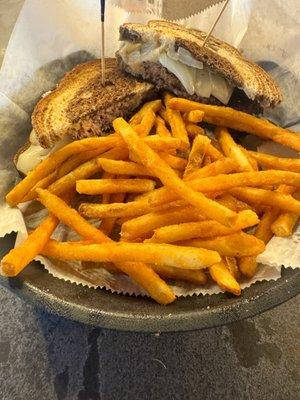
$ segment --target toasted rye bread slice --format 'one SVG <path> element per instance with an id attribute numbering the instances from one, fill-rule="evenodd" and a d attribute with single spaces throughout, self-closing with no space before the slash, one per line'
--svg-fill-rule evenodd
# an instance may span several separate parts
<path id="1" fill-rule="evenodd" d="M 126 23 L 120 26 L 120 40 L 124 40 L 134 42 L 148 42 L 154 40 L 175 46 L 175 50 L 180 46 L 187 50 L 198 60 L 202 62 L 213 71 L 219 73 L 235 86 L 244 91 L 250 99 L 259 103 L 261 107 L 265 108 L 274 106 L 282 101 L 282 97 L 281 92 L 278 86 L 270 76 L 261 68 L 257 64 L 245 59 L 238 50 L 226 43 L 213 37 L 208 40 L 207 44 L 203 47 L 203 42 L 206 36 L 204 32 L 194 29 L 187 29 L 177 24 L 166 21 L 149 21 L 147 25 L 131 23 Z M 129 71 L 130 67 L 127 66 L 126 70 Z"/>
<path id="2" fill-rule="evenodd" d="M 120 71 L 117 67 L 115 59 L 106 59 L 106 76 L 107 82 L 104 88 L 101 83 L 101 60 L 94 60 L 78 65 L 73 70 L 66 74 L 53 91 L 45 95 L 37 104 L 32 115 L 32 124 L 39 142 L 45 148 L 51 147 L 59 140 L 68 135 L 78 139 L 84 137 L 102 135 L 110 129 L 113 119 L 120 116 L 129 117 L 138 106 L 149 98 L 153 97 L 155 92 L 152 84 L 140 81 L 133 77 Z"/>

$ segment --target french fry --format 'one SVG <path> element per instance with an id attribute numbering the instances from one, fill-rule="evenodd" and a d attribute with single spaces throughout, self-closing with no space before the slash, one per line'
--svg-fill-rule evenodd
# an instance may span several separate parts
<path id="1" fill-rule="evenodd" d="M 195 137 L 190 153 L 189 152 L 188 162 L 184 172 L 183 179 L 187 179 L 189 175 L 196 171 L 198 171 L 201 166 L 204 157 L 208 146 L 210 144 L 210 140 L 208 137 L 199 135 Z"/>
<path id="2" fill-rule="evenodd" d="M 224 290 L 232 293 L 238 296 L 239 295 L 241 294 L 241 289 L 239 284 L 231 273 L 226 266 L 223 261 L 222 261 L 210 267 L 209 266 L 209 271 L 210 275 L 215 282 L 220 286 L 220 288 Z"/>
<path id="3" fill-rule="evenodd" d="M 58 169 L 57 172 L 57 178 L 59 178 L 67 174 L 76 168 L 80 165 L 98 156 L 103 152 L 97 149 L 95 150 L 87 151 L 82 153 L 76 154 L 67 159 Z"/>
<path id="4" fill-rule="evenodd" d="M 145 176 L 153 176 L 153 173 L 143 166 L 133 162 L 127 161 L 118 160 L 114 160 L 102 158 L 98 158 L 97 161 L 101 168 L 105 171 L 112 174 L 118 175 L 122 175 Z"/>
<path id="5" fill-rule="evenodd" d="M 105 193 L 103 194 L 102 195 L 102 204 L 109 204 L 110 202 L 111 194 L 109 193 Z M 111 174 L 105 171 L 104 171 L 101 177 L 103 179 L 113 179 L 114 177 L 115 176 Z"/>
<path id="6" fill-rule="evenodd" d="M 207 146 L 206 152 L 206 156 L 210 157 L 211 161 L 215 161 L 219 160 L 224 159 L 225 156 L 213 145 L 211 144 Z"/>
<path id="7" fill-rule="evenodd" d="M 161 100 L 154 100 L 144 104 L 140 110 L 132 116 L 129 122 L 133 125 L 137 125 L 141 123 L 143 117 L 148 110 L 150 110 L 154 112 L 155 113 L 159 111 L 161 107 L 162 103 Z"/>
<path id="8" fill-rule="evenodd" d="M 207 275 L 201 270 L 189 270 L 171 267 L 170 266 L 153 264 L 151 267 L 158 275 L 165 279 L 169 279 L 189 282 L 198 285 L 204 285 L 207 281 Z"/>
<path id="9" fill-rule="evenodd" d="M 204 166 L 198 170 L 193 172 L 186 177 L 187 182 L 188 181 L 201 178 L 220 175 L 221 174 L 228 174 L 236 170 L 236 162 L 229 158 L 223 158 L 223 159 L 215 161 Z"/>
<path id="10" fill-rule="evenodd" d="M 74 154 L 81 152 L 98 149 L 104 152 L 120 143 L 120 138 L 114 134 L 106 137 L 96 137 L 84 139 L 70 143 L 51 154 L 40 163 L 21 181 L 6 195 L 6 201 L 11 206 L 15 206 L 22 201 L 24 197 L 37 183 L 55 170 L 68 158 Z"/>
<path id="11" fill-rule="evenodd" d="M 46 188 L 54 182 L 57 178 L 57 172 L 55 171 L 53 172 L 42 179 L 34 186 L 22 200 L 22 202 L 25 202 L 30 201 L 36 198 L 36 189 L 38 188 L 42 188 L 42 189 Z"/>
<path id="12" fill-rule="evenodd" d="M 166 127 L 164 119 L 159 116 L 156 116 L 155 123 L 154 123 L 156 130 L 156 134 L 162 137 L 171 137 L 171 134 L 167 127 Z"/>
<path id="13" fill-rule="evenodd" d="M 110 237 L 116 223 L 116 218 L 105 218 L 103 219 L 102 219 L 100 227 L 101 231 Z M 115 193 L 117 194 L 110 195 L 110 199 L 112 202 L 116 202 L 120 203 L 124 201 L 125 197 L 125 194 L 123 193 Z"/>
<path id="14" fill-rule="evenodd" d="M 257 224 L 259 221 L 257 217 L 253 219 L 252 214 L 251 214 L 249 219 L 246 219 L 242 221 L 237 225 L 231 228 L 228 228 L 221 224 L 216 221 L 209 220 L 207 221 L 192 222 L 188 222 L 177 224 L 164 226 L 154 230 L 154 235 L 149 239 L 145 242 L 158 243 L 170 243 L 174 242 L 187 240 L 195 238 L 200 238 L 204 237 L 206 238 L 218 236 L 225 236 Z"/>
<path id="15" fill-rule="evenodd" d="M 153 212 L 151 213 L 145 214 L 139 217 L 129 220 L 122 225 L 121 234 L 121 238 L 128 240 L 132 240 L 136 238 L 144 238 L 155 229 L 170 224 L 174 224 L 184 222 L 191 222 L 199 219 L 199 213 L 196 209 L 191 206 L 184 206 L 170 209 L 171 210 Z"/>
<path id="16" fill-rule="evenodd" d="M 183 158 L 169 154 L 165 152 L 159 152 L 158 154 L 160 158 L 162 158 L 168 165 L 174 169 L 179 170 L 181 171 L 185 169 L 187 165 L 187 160 L 186 160 Z"/>
<path id="17" fill-rule="evenodd" d="M 134 243 L 121 242 L 117 243 L 113 242 L 102 243 L 101 245 L 97 244 L 91 244 L 83 245 L 80 241 L 79 245 L 75 242 L 67 242 L 59 243 L 51 239 L 46 245 L 42 252 L 43 254 L 57 259 L 102 262 L 113 262 L 118 264 L 125 262 L 138 262 L 165 265 L 182 269 L 192 269 L 196 270 L 206 268 L 221 260 L 219 254 L 214 251 L 189 247 L 184 247 L 165 244 L 156 244 Z"/>
<path id="18" fill-rule="evenodd" d="M 185 126 L 186 126 L 186 130 L 189 136 L 194 137 L 196 137 L 198 135 L 205 135 L 205 132 L 203 128 L 193 123 L 189 122 L 187 122 Z"/>
<path id="19" fill-rule="evenodd" d="M 297 200 L 290 195 L 280 193 L 273 191 L 255 188 L 247 187 L 238 187 L 230 190 L 230 193 L 239 199 L 246 202 L 263 205 L 271 207 L 275 205 L 283 211 L 284 211 L 300 215 L 300 201 Z"/>
<path id="20" fill-rule="evenodd" d="M 299 218 L 299 215 L 292 213 L 288 213 L 284 212 L 286 213 L 281 213 L 276 220 L 272 223 L 271 228 L 272 232 L 277 236 L 284 237 L 292 236 L 293 230 Z M 298 190 L 293 196 L 296 200 L 300 201 L 300 190 Z"/>
<path id="21" fill-rule="evenodd" d="M 165 151 L 169 152 L 171 150 L 176 150 L 176 149 L 185 151 L 186 149 L 187 151 L 187 144 L 179 138 L 171 137 L 163 137 L 156 135 L 151 135 L 149 136 L 144 138 L 143 140 L 152 150 L 160 152 Z"/>
<path id="22" fill-rule="evenodd" d="M 144 137 L 148 136 L 154 124 L 156 117 L 155 113 L 150 109 L 146 111 L 143 116 L 140 124 L 134 127 L 135 131 L 139 134 L 140 137 Z"/>
<path id="23" fill-rule="evenodd" d="M 240 279 L 241 275 L 236 258 L 232 257 L 224 257 L 223 259 L 224 263 L 232 275 L 236 280 Z"/>
<path id="24" fill-rule="evenodd" d="M 253 171 L 253 168 L 247 157 L 237 144 L 235 142 L 227 129 L 223 127 L 218 127 L 215 129 L 215 133 L 219 140 L 220 145 L 224 154 L 235 161 L 239 171 Z"/>
<path id="25" fill-rule="evenodd" d="M 234 257 L 251 256 L 255 256 L 263 252 L 265 248 L 264 242 L 252 235 L 247 234 L 243 232 L 238 233 L 234 233 L 226 236 L 220 236 L 213 238 L 205 238 L 195 239 L 177 242 L 177 244 L 184 246 L 189 246 L 213 250 L 217 251 L 222 256 Z"/>
<path id="26" fill-rule="evenodd" d="M 54 194 L 59 195 L 73 188 L 75 188 L 77 180 L 84 179 L 88 178 L 101 170 L 96 158 L 93 159 L 82 164 L 66 175 L 60 178 L 50 185 L 48 188 L 49 191 Z M 102 154 L 102 158 L 114 158 L 112 159 L 121 158 L 126 158 L 128 154 L 127 148 L 122 147 L 117 147 Z"/>
<path id="27" fill-rule="evenodd" d="M 204 112 L 199 110 L 194 110 L 187 113 L 187 121 L 191 122 L 192 123 L 196 123 L 196 124 L 202 121 L 203 120 Z"/>
<path id="28" fill-rule="evenodd" d="M 1 275 L 11 277 L 18 275 L 36 256 L 40 253 L 52 234 L 59 222 L 57 218 L 52 215 L 50 215 L 44 219 L 44 220 L 34 231 L 29 234 L 25 241 L 15 248 L 10 251 L 1 261 L 0 271 Z"/>
<path id="29" fill-rule="evenodd" d="M 258 161 L 257 163 L 256 159 L 251 156 L 248 150 L 243 147 L 244 146 L 239 145 L 238 146 L 241 150 L 245 156 L 248 160 L 252 167 L 252 170 L 257 171 L 259 170 Z"/>
<path id="30" fill-rule="evenodd" d="M 175 173 L 155 152 L 151 150 L 149 146 L 139 138 L 135 132 L 123 118 L 116 118 L 113 123 L 114 129 L 122 136 L 128 147 L 136 153 L 140 159 L 141 163 L 152 171 L 162 182 L 165 185 L 179 196 L 192 205 L 196 207 L 208 217 L 216 220 L 227 226 L 231 226 L 235 224 L 238 218 L 238 215 L 232 211 L 188 187 Z"/>
<path id="31" fill-rule="evenodd" d="M 264 213 L 254 233 L 254 236 L 262 241 L 267 244 L 271 238 L 272 238 L 273 234 L 271 230 L 271 226 L 277 217 L 279 213 L 278 208 L 271 208 Z M 257 269 L 256 257 L 241 257 L 238 261 L 239 268 L 242 274 L 249 278 L 253 277 Z"/>
<path id="32" fill-rule="evenodd" d="M 108 193 L 141 193 L 150 191 L 155 188 L 155 181 L 148 179 L 89 179 L 87 180 L 77 180 L 76 184 L 76 188 L 77 192 L 83 194 L 94 195 Z"/>
<path id="33" fill-rule="evenodd" d="M 249 209 L 253 210 L 256 213 L 260 213 L 261 209 L 256 206 L 250 205 L 245 202 L 238 199 L 228 193 L 224 193 L 216 199 L 219 202 L 228 208 L 232 209 L 233 211 L 238 212 Z"/>
<path id="34" fill-rule="evenodd" d="M 180 112 L 172 110 L 168 108 L 167 109 L 166 111 L 167 115 L 167 119 L 171 128 L 172 135 L 176 138 L 180 139 L 187 149 L 190 147 L 189 139 L 188 136 L 184 122 L 181 116 Z"/>
<path id="35" fill-rule="evenodd" d="M 127 203 L 96 204 L 90 203 L 81 203 L 79 209 L 80 214 L 90 218 L 127 218 L 131 217 L 133 218 L 152 211 L 152 207 L 147 200 L 141 199 L 133 202 Z"/>
<path id="36" fill-rule="evenodd" d="M 227 107 L 210 105 L 199 103 L 185 99 L 177 98 L 172 98 L 168 103 L 168 105 L 171 109 L 183 112 L 189 112 L 195 110 L 200 110 L 204 112 L 203 121 L 209 123 L 216 125 L 221 126 L 256 135 L 264 139 L 272 140 L 283 145 L 291 148 L 297 151 L 300 151 L 300 136 L 299 134 L 277 126 L 266 120 L 260 119 L 252 115 Z"/>
<path id="37" fill-rule="evenodd" d="M 298 158 L 282 158 L 267 154 L 258 152 L 250 151 L 248 149 L 248 152 L 261 166 L 272 169 L 277 169 L 291 171 L 295 172 L 300 173 L 300 159 Z"/>
<path id="38" fill-rule="evenodd" d="M 209 166 L 207 165 L 211 164 L 212 160 L 210 156 L 209 155 L 205 155 L 203 161 L 203 166 Z"/>

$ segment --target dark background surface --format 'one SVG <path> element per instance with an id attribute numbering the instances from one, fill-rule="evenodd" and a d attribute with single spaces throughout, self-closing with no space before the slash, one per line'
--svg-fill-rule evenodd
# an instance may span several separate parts
<path id="1" fill-rule="evenodd" d="M 299 381 L 300 364 L 299 315 L 300 297 L 294 298 L 282 305 L 259 316 L 223 327 L 201 331 L 158 334 L 140 334 L 112 331 L 88 326 L 53 315 L 25 303 L 0 287 L 0 398 L 4 400 L 53 400 L 70 400 L 159 399 L 253 399 L 257 400 L 272 399 L 299 399 L 300 386 Z M 0 64 L 10 33 L 23 1 L 19 0 L 0 0 Z"/>

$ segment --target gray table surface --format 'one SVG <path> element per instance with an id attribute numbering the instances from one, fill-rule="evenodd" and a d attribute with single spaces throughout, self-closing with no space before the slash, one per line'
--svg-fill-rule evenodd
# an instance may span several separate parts
<path id="1" fill-rule="evenodd" d="M 300 391 L 299 378 L 300 366 L 299 315 L 300 297 L 295 298 L 259 316 L 226 326 L 208 330 L 181 333 L 155 334 L 138 334 L 112 331 L 88 326 L 53 315 L 25 303 L 0 287 L 0 399 L 7 400 L 72 400 L 108 400 L 121 399 L 128 400 L 177 399 L 184 400 L 213 399 L 298 400 Z M 23 1 L 19 0 L 0 0 L 0 64 L 11 31 Z"/>

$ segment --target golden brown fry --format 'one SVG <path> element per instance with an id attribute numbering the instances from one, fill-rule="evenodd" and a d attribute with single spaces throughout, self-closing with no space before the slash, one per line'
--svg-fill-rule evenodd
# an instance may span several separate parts
<path id="1" fill-rule="evenodd" d="M 153 173 L 143 166 L 133 162 L 127 161 L 115 160 L 100 158 L 98 158 L 97 162 L 103 170 L 109 173 L 117 175 L 122 175 L 145 176 L 153 176 Z"/>
<path id="2" fill-rule="evenodd" d="M 240 145 L 237 146 L 241 149 L 241 150 L 245 156 L 248 160 L 252 167 L 252 170 L 257 171 L 259 170 L 258 162 L 251 156 L 249 151 L 242 146 Z"/>
<path id="3" fill-rule="evenodd" d="M 228 174 L 236 170 L 236 164 L 234 161 L 229 158 L 223 158 L 223 159 L 215 161 L 204 166 L 198 170 L 190 174 L 186 179 L 188 181 L 196 179 L 198 179 L 211 176 L 216 176 L 222 174 Z"/>
<path id="4" fill-rule="evenodd" d="M 239 171 L 253 171 L 253 168 L 247 157 L 237 144 L 235 142 L 227 129 L 223 127 L 218 127 L 215 129 L 215 133 L 219 140 L 220 145 L 224 154 L 235 161 Z"/>
<path id="5" fill-rule="evenodd" d="M 197 220 L 200 218 L 199 213 L 196 209 L 191 206 L 184 206 L 182 207 L 178 207 L 163 211 L 159 211 L 146 214 L 136 218 L 129 220 L 122 225 L 121 236 L 124 239 L 128 240 L 132 240 L 136 238 L 144 238 L 155 229 L 166 225 L 184 222 L 189 222 Z"/>
<path id="6" fill-rule="evenodd" d="M 167 127 L 166 127 L 164 119 L 159 116 L 156 116 L 155 122 L 156 134 L 163 137 L 171 137 L 171 134 Z"/>
<path id="7" fill-rule="evenodd" d="M 58 259 L 103 262 L 114 262 L 118 265 L 122 262 L 138 262 L 164 265 L 184 269 L 203 269 L 221 260 L 219 254 L 214 251 L 189 247 L 184 247 L 165 244 L 156 244 L 134 243 L 121 242 L 117 243 L 113 242 L 102 243 L 101 245 L 97 244 L 90 244 L 84 245 L 80 242 L 79 244 L 75 242 L 66 242 L 60 243 L 53 240 L 50 240 L 42 252 L 45 255 Z"/>
<path id="8" fill-rule="evenodd" d="M 300 173 L 300 159 L 298 158 L 283 158 L 263 153 L 251 151 L 248 151 L 251 156 L 261 165 L 267 168 L 277 169 L 297 172 Z"/>
<path id="9" fill-rule="evenodd" d="M 227 107 L 210 105 L 199 103 L 185 99 L 177 98 L 172 98 L 167 105 L 174 110 L 185 112 L 188 112 L 194 110 L 200 110 L 204 112 L 203 121 L 216 125 L 221 126 L 256 135 L 264 139 L 268 139 L 296 150 L 300 152 L 300 136 L 299 134 L 277 126 L 266 120 L 260 119 L 252 115 Z"/>
<path id="10" fill-rule="evenodd" d="M 257 213 L 261 212 L 261 208 L 260 210 L 259 207 L 247 204 L 247 203 L 236 198 L 230 194 L 229 193 L 225 193 L 223 194 L 217 198 L 217 201 L 236 212 L 239 212 L 245 210 L 250 209 Z"/>
<path id="11" fill-rule="evenodd" d="M 187 122 L 186 125 L 186 129 L 189 136 L 194 137 L 198 135 L 205 135 L 205 133 L 204 129 L 193 123 L 189 122 Z"/>
<path id="12" fill-rule="evenodd" d="M 75 188 L 77 180 L 89 178 L 101 170 L 100 166 L 98 165 L 97 158 L 95 158 L 79 166 L 75 169 L 66 175 L 60 178 L 48 187 L 49 191 L 54 194 L 59 195 L 73 188 Z M 123 147 L 117 147 L 102 154 L 102 158 L 111 158 L 116 159 L 121 158 L 126 158 L 128 154 L 128 150 Z"/>
<path id="13" fill-rule="evenodd" d="M 199 110 L 194 110 L 187 113 L 187 121 L 191 122 L 192 123 L 196 123 L 196 124 L 202 121 L 203 120 L 204 112 Z"/>
<path id="14" fill-rule="evenodd" d="M 223 261 L 222 261 L 210 267 L 209 268 L 209 272 L 213 280 L 217 283 L 220 288 L 224 290 L 232 293 L 238 296 L 239 295 L 241 294 L 241 289 L 239 284 L 234 277 L 230 272 L 226 266 Z"/>
<path id="15" fill-rule="evenodd" d="M 142 107 L 137 113 L 132 116 L 129 122 L 133 125 L 137 125 L 141 123 L 143 117 L 148 110 L 150 110 L 154 112 L 155 113 L 159 111 L 161 107 L 162 103 L 160 99 L 156 100 L 155 100 L 145 103 Z"/>
<path id="16" fill-rule="evenodd" d="M 236 258 L 232 257 L 224 257 L 223 259 L 224 263 L 232 275 L 236 280 L 240 279 L 241 275 Z"/>
<path id="17" fill-rule="evenodd" d="M 236 197 L 246 202 L 272 207 L 275 205 L 282 210 L 300 215 L 300 202 L 292 197 L 293 196 L 273 191 L 255 188 L 245 187 L 238 187 L 230 190 L 230 193 Z"/>
<path id="18" fill-rule="evenodd" d="M 171 150 L 176 150 L 176 149 L 185 151 L 186 149 L 187 151 L 187 146 L 185 142 L 178 138 L 172 137 L 163 137 L 156 135 L 151 135 L 149 136 L 144 138 L 143 141 L 153 150 L 158 152 L 165 151 L 169 152 Z"/>
<path id="19" fill-rule="evenodd" d="M 227 226 L 231 226 L 235 224 L 238 218 L 237 214 L 216 202 L 195 191 L 179 178 L 173 170 L 154 152 L 151 149 L 146 143 L 142 141 L 126 121 L 122 118 L 118 118 L 114 120 L 113 125 L 115 129 L 123 138 L 131 150 L 138 155 L 142 164 L 151 170 L 161 181 L 165 185 L 179 196 L 192 205 L 196 207 L 208 217 L 218 221 Z"/>
<path id="20" fill-rule="evenodd" d="M 293 230 L 299 218 L 299 215 L 292 213 L 281 213 L 276 220 L 272 223 L 271 228 L 272 232 L 277 236 L 284 237 L 292 236 Z M 300 201 L 300 190 L 298 190 L 293 196 L 296 200 Z"/>
<path id="21" fill-rule="evenodd" d="M 227 228 L 227 227 L 215 221 L 210 220 L 206 221 L 192 222 L 188 222 L 177 224 L 164 226 L 154 230 L 154 235 L 149 239 L 145 242 L 158 243 L 170 243 L 174 242 L 187 240 L 195 238 L 222 236 L 228 235 L 241 230 L 257 224 L 259 222 L 258 217 L 254 218 L 252 213 L 249 218 L 239 222 L 239 224 L 231 228 Z"/>
<path id="22" fill-rule="evenodd" d="M 187 160 L 186 160 L 183 158 L 169 154 L 165 152 L 159 152 L 158 154 L 168 165 L 174 169 L 180 170 L 181 171 L 185 169 L 187 165 Z"/>
<path id="23" fill-rule="evenodd" d="M 151 130 L 154 125 L 155 120 L 156 116 L 154 112 L 150 109 L 146 111 L 143 116 L 140 124 L 135 126 L 134 128 L 137 133 L 138 133 L 140 137 L 144 137 L 148 136 Z"/>
<path id="24" fill-rule="evenodd" d="M 210 157 L 211 159 L 211 161 L 215 161 L 219 160 L 224 159 L 225 156 L 213 145 L 211 144 L 207 147 L 206 151 L 206 155 Z"/>
<path id="25" fill-rule="evenodd" d="M 36 198 L 36 189 L 38 188 L 42 188 L 42 189 L 46 188 L 54 182 L 57 178 L 57 172 L 55 171 L 53 172 L 44 178 L 39 181 L 28 193 L 22 200 L 22 202 L 25 202 L 30 201 Z"/>
<path id="26" fill-rule="evenodd" d="M 152 267 L 155 272 L 160 276 L 165 279 L 169 279 L 189 282 L 198 285 L 204 285 L 207 281 L 207 275 L 201 270 L 189 270 L 171 267 L 170 266 L 153 264 Z"/>
<path id="27" fill-rule="evenodd" d="M 209 166 L 207 165 L 211 164 L 212 161 L 210 156 L 209 155 L 205 155 L 203 161 L 203 166 Z"/>
<path id="28" fill-rule="evenodd" d="M 7 203 L 11 206 L 15 206 L 20 203 L 26 194 L 42 179 L 53 172 L 63 162 L 72 155 L 81 152 L 98 149 L 104 152 L 120 143 L 120 138 L 116 135 L 111 135 L 107 137 L 98 137 L 88 138 L 73 142 L 61 148 L 54 153 L 51 154 L 40 163 L 21 181 L 7 194 L 6 199 Z"/>
<path id="29" fill-rule="evenodd" d="M 12 277 L 17 275 L 39 254 L 49 239 L 59 222 L 57 218 L 53 215 L 49 215 L 34 231 L 29 234 L 25 241 L 9 252 L 1 261 L 1 266 L 0 271 L 1 275 L 6 276 Z"/>
<path id="30" fill-rule="evenodd" d="M 155 181 L 148 179 L 89 179 L 87 180 L 77 180 L 76 184 L 76 188 L 77 192 L 83 194 L 94 195 L 108 193 L 141 193 L 151 191 L 155 188 Z"/>
<path id="31" fill-rule="evenodd" d="M 210 140 L 208 137 L 199 135 L 201 136 L 195 136 L 191 150 L 189 154 L 188 161 L 186 168 L 184 172 L 183 179 L 187 179 L 192 173 L 199 170 L 200 168 L 208 146 L 210 144 Z"/>
<path id="32" fill-rule="evenodd" d="M 105 218 L 103 219 L 102 219 L 100 227 L 101 231 L 110 237 L 116 223 L 116 218 Z M 116 202 L 120 203 L 124 201 L 125 197 L 125 194 L 123 193 L 115 193 L 117 194 L 110 195 L 110 199 L 112 202 Z"/>
<path id="33" fill-rule="evenodd" d="M 95 150 L 87 151 L 82 153 L 76 154 L 67 159 L 58 169 L 57 172 L 57 178 L 59 178 L 67 174 L 80 165 L 96 157 L 102 153 L 104 152 L 102 152 L 97 149 Z"/>
<path id="34" fill-rule="evenodd" d="M 167 108 L 166 112 L 168 121 L 171 128 L 172 135 L 176 138 L 178 138 L 184 143 L 187 150 L 190 146 L 188 135 L 185 126 L 184 122 L 181 116 L 180 112 L 172 110 L 168 108 Z"/>
<path id="35" fill-rule="evenodd" d="M 178 242 L 178 244 L 185 246 L 199 247 L 200 248 L 214 250 L 218 252 L 221 256 L 237 257 L 257 255 L 261 253 L 265 250 L 265 245 L 263 241 L 259 239 L 252 235 L 247 234 L 242 232 L 225 236 L 221 236 L 209 239 L 195 239 Z"/>

